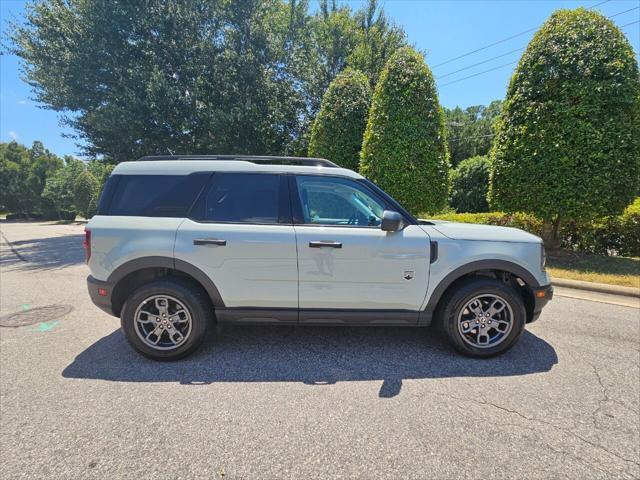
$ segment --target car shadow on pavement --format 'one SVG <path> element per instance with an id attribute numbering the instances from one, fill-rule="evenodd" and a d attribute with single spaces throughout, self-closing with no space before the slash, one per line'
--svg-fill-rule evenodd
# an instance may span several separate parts
<path id="1" fill-rule="evenodd" d="M 385 398 L 396 396 L 400 392 L 403 380 L 456 377 L 490 377 L 523 375 L 548 371 L 559 361 L 554 348 L 544 340 L 527 331 L 513 348 L 501 356 L 483 360 L 464 357 L 454 352 L 431 329 L 368 327 L 244 327 L 225 327 L 220 333 L 210 336 L 196 353 L 186 359 L 175 362 L 158 362 L 146 359 L 132 350 L 120 329 L 99 340 L 78 355 L 62 374 L 65 378 L 105 380 L 123 382 L 177 382 L 188 385 L 210 384 L 218 382 L 302 382 L 309 385 L 333 384 L 339 382 L 383 380 L 378 396 Z"/>
<path id="2" fill-rule="evenodd" d="M 17 268 L 21 270 L 46 270 L 57 269 L 84 263 L 84 252 L 82 248 L 83 234 L 71 234 L 52 237 L 14 241 L 9 244 L 10 251 L 0 257 L 0 266 Z"/>

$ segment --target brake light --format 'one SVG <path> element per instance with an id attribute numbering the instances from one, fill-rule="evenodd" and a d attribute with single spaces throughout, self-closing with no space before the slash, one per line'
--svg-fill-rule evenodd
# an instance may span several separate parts
<path id="1" fill-rule="evenodd" d="M 83 242 L 83 246 L 85 251 L 85 262 L 88 263 L 90 259 L 91 255 L 91 231 L 85 228 L 85 237 Z"/>

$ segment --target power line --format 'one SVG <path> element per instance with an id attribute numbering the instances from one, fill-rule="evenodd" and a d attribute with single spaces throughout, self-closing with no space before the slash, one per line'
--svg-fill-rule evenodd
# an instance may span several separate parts
<path id="1" fill-rule="evenodd" d="M 503 39 L 490 44 L 468 52 L 435 65 L 431 68 L 436 68 L 443 65 L 450 63 L 454 61 L 468 56 L 479 52 L 486 49 L 505 42 L 531 32 L 537 29 L 539 27 L 534 27 L 518 33 Z M 592 9 L 609 2 L 610 0 L 604 0 L 588 8 Z M 619 15 L 627 12 L 621 12 L 615 15 Z"/>
<path id="2" fill-rule="evenodd" d="M 441 79 L 468 69 L 477 66 L 508 55 L 522 50 L 526 47 L 521 47 L 516 49 L 515 49 L 500 55 L 492 57 L 483 61 L 479 62 L 446 74 L 439 76 L 436 78 Z"/>
<path id="3" fill-rule="evenodd" d="M 517 63 L 517 59 L 516 61 L 511 62 L 489 69 L 464 77 L 439 85 L 439 87 L 443 87 L 449 85 L 493 71 Z M 477 65 L 485 63 L 494 59 L 499 58 L 505 56 L 509 53 L 513 53 L 512 51 L 507 53 L 470 66 L 457 71 L 461 71 L 470 68 Z M 610 19 L 619 15 L 635 10 L 640 9 L 640 7 L 635 7 L 630 9 L 617 13 L 606 18 Z M 620 27 L 618 28 L 623 28 L 640 22 L 640 21 L 634 21 Z M 451 72 L 450 74 L 444 75 L 446 76 L 458 72 Z M 526 47 L 522 47 L 521 49 L 513 50 L 516 51 L 522 49 Z M 596 5 L 589 8 L 594 8 Z"/>
<path id="4" fill-rule="evenodd" d="M 449 85 L 471 78 L 505 67 L 517 63 L 517 60 L 486 70 L 458 79 L 451 81 L 441 85 L 439 85 L 439 87 L 443 87 Z"/>
<path id="5" fill-rule="evenodd" d="M 636 20 L 638 21 L 631 22 L 620 27 L 621 29 L 634 24 L 640 23 L 640 20 Z"/>

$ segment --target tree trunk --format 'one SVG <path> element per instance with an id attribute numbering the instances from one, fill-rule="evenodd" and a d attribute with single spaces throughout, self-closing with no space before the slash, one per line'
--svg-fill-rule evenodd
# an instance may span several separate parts
<path id="1" fill-rule="evenodd" d="M 561 244 L 560 231 L 560 216 L 558 216 L 554 219 L 544 219 L 543 222 L 542 236 L 546 249 L 551 250 L 556 250 L 560 249 Z"/>

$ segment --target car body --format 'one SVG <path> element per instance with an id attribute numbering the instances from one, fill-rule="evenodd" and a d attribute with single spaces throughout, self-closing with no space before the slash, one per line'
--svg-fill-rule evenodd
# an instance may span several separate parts
<path id="1" fill-rule="evenodd" d="M 356 172 L 338 167 L 326 160 L 282 157 L 196 156 L 147 157 L 117 165 L 105 186 L 96 214 L 87 225 L 88 289 L 95 304 L 110 314 L 121 317 L 127 337 L 141 353 L 156 358 L 177 358 L 193 351 L 202 338 L 187 347 L 186 334 L 192 335 L 195 323 L 202 324 L 202 336 L 207 324 L 382 325 L 427 326 L 445 317 L 455 292 L 468 285 L 488 285 L 485 290 L 508 288 L 507 293 L 476 299 L 477 312 L 489 310 L 491 298 L 498 298 L 496 305 L 508 304 L 498 312 L 491 335 L 473 329 L 467 320 L 485 322 L 468 307 L 456 323 L 463 344 L 455 346 L 468 355 L 487 356 L 502 352 L 516 341 L 526 322 L 534 321 L 553 293 L 544 266 L 544 250 L 540 238 L 518 229 L 415 219 L 387 194 Z M 196 292 L 197 309 L 181 294 Z M 486 345 L 476 345 L 466 340 L 475 335 Z M 158 284 L 166 300 L 154 294 L 153 285 Z M 181 322 L 171 323 L 177 311 L 184 312 Z M 142 289 L 148 298 L 136 298 L 134 292 Z M 507 328 L 507 310 L 514 317 Z M 477 288 L 465 287 L 473 293 L 483 293 Z M 491 347 L 492 337 L 503 339 Z M 195 309 L 205 318 L 195 320 Z M 171 284 L 180 286 L 172 296 Z M 183 343 L 170 348 L 176 338 Z M 153 341 L 168 348 L 154 348 Z M 506 297 L 515 298 L 513 306 Z"/>

